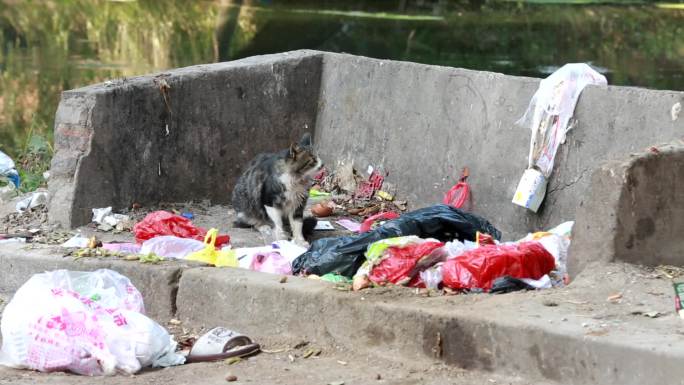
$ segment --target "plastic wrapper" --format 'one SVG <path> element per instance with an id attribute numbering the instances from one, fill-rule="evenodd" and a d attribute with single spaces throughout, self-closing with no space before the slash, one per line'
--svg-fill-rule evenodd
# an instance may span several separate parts
<path id="1" fill-rule="evenodd" d="M 554 269 L 555 265 L 554 257 L 538 242 L 532 241 L 512 244 L 494 245 L 487 245 L 468 251 L 457 257 L 446 261 L 443 265 L 443 285 L 456 290 L 470 289 L 480 289 L 487 290 L 491 289 L 493 281 L 497 278 L 505 276 L 510 276 L 514 278 L 524 278 L 539 279 Z"/>

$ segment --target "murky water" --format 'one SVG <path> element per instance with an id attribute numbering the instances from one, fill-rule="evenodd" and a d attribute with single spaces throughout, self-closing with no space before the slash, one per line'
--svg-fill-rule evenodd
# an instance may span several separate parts
<path id="1" fill-rule="evenodd" d="M 78 0 L 42 1 L 0 0 L 0 149 L 15 155 L 32 144 L 49 142 L 60 91 L 112 78 L 133 75 L 187 65 L 236 59 L 252 55 L 306 48 L 350 53 L 375 57 L 502 72 L 508 74 L 544 77 L 566 62 L 589 62 L 605 74 L 611 84 L 628 85 L 662 89 L 684 90 L 684 12 L 682 4 L 614 6 L 590 5 L 537 5 L 507 2 L 493 3 L 482 0 L 455 2 L 442 0 L 352 1 L 295 1 L 219 0 L 215 1 L 157 0 Z"/>

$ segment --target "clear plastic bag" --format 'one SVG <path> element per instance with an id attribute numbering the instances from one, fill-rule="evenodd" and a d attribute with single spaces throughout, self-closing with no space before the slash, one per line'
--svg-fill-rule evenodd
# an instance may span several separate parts
<path id="1" fill-rule="evenodd" d="M 57 371 L 68 371 L 85 375 L 113 375 L 119 372 L 132 374 L 147 366 L 166 366 L 184 363 L 185 358 L 175 353 L 176 344 L 166 330 L 143 314 L 144 308 L 141 295 L 127 278 L 111 270 L 102 269 L 92 272 L 76 272 L 60 270 L 34 275 L 18 290 L 4 310 L 0 327 L 3 343 L 0 353 L 0 364 L 16 368 L 27 368 L 46 372 Z"/>
<path id="2" fill-rule="evenodd" d="M 45 284 L 55 288 L 73 291 L 85 297 L 97 302 L 98 305 L 106 309 L 124 309 L 144 314 L 145 310 L 142 296 L 128 278 L 112 270 L 105 269 L 101 269 L 94 272 L 86 272 L 62 270 L 58 270 L 40 275 L 38 275 Z"/>
<path id="3" fill-rule="evenodd" d="M 424 283 L 426 288 L 433 290 L 437 290 L 441 284 L 443 279 L 442 274 L 442 264 L 440 263 L 420 272 L 419 275 L 421 279 Z"/>
<path id="4" fill-rule="evenodd" d="M 179 259 L 183 259 L 195 252 L 203 250 L 206 247 L 204 243 L 193 239 L 176 237 L 177 236 L 160 236 L 146 240 L 143 243 L 139 253 L 144 254 L 148 254 L 153 253 L 164 258 Z"/>
<path id="5" fill-rule="evenodd" d="M 532 130 L 528 167 L 539 169 L 546 179 L 550 176 L 553 166 L 556 152 L 560 144 L 564 143 L 566 134 L 572 127 L 568 124 L 574 113 L 575 107 L 581 93 L 587 85 L 608 85 L 605 77 L 594 70 L 589 65 L 582 63 L 573 63 L 565 65 L 546 78 L 541 81 L 538 89 L 532 98 L 524 116 L 515 124 Z"/>

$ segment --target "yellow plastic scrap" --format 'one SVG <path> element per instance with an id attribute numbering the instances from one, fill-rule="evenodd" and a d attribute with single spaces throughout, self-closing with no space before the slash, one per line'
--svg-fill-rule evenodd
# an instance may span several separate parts
<path id="1" fill-rule="evenodd" d="M 138 259 L 142 263 L 148 263 L 155 264 L 164 261 L 164 258 L 155 254 L 156 253 L 150 253 L 146 255 L 145 254 L 141 254 Z"/>
<path id="2" fill-rule="evenodd" d="M 309 198 L 328 197 L 332 195 L 330 193 L 319 190 L 320 189 L 311 188 L 309 191 Z"/>
<path id="3" fill-rule="evenodd" d="M 553 235 L 553 233 L 547 232 L 537 232 L 532 234 L 532 240 L 538 240 L 544 237 L 551 235 Z"/>
<path id="4" fill-rule="evenodd" d="M 420 237 L 414 236 L 402 236 L 396 237 L 388 238 L 375 242 L 368 246 L 367 250 L 365 254 L 366 258 L 372 265 L 379 261 L 382 257 L 385 250 L 392 246 L 398 246 L 402 247 L 407 245 L 411 243 L 416 243 L 421 241 Z"/>
<path id="5" fill-rule="evenodd" d="M 192 261 L 196 261 L 201 262 L 219 267 L 237 267 L 238 263 L 235 251 L 233 250 L 216 250 L 215 246 L 218 229 L 212 228 L 207 233 L 204 240 L 205 248 L 189 255 L 186 259 Z"/>
<path id="6" fill-rule="evenodd" d="M 384 191 L 380 190 L 376 192 L 376 195 L 383 199 L 387 201 L 391 201 L 395 198 L 392 195 Z"/>

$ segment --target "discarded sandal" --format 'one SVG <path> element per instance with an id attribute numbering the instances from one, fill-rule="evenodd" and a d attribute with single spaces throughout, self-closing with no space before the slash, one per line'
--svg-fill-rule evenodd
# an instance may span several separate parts
<path id="1" fill-rule="evenodd" d="M 254 342 L 248 337 L 231 330 L 221 327 L 216 327 L 202 336 L 196 341 L 186 359 L 186 363 L 202 362 L 222 360 L 233 357 L 245 357 L 260 352 L 260 345 Z"/>

